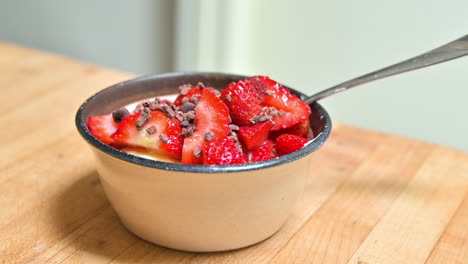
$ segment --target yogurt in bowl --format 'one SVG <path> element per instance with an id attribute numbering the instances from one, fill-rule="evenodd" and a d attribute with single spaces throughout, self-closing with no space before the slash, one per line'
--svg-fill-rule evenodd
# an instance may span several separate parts
<path id="1" fill-rule="evenodd" d="M 107 196 L 125 226 L 134 233 L 144 239 L 160 245 L 181 250 L 201 252 L 229 250 L 248 246 L 266 239 L 277 231 L 284 223 L 295 201 L 304 188 L 306 179 L 310 172 L 309 162 L 313 152 L 320 148 L 328 138 L 331 130 L 331 121 L 325 110 L 318 104 L 311 105 L 312 113 L 309 119 L 311 128 L 315 136 L 307 145 L 292 153 L 263 161 L 232 165 L 194 165 L 143 158 L 140 153 L 133 154 L 118 150 L 97 139 L 89 130 L 86 123 L 89 116 L 108 114 L 120 107 L 146 98 L 157 97 L 178 93 L 178 88 L 181 84 L 202 82 L 207 86 L 223 89 L 230 83 L 248 78 L 244 76 L 214 73 L 170 73 L 142 77 L 115 85 L 96 94 L 83 103 L 76 115 L 76 124 L 79 132 L 90 145 L 96 156 L 96 165 L 102 183 Z M 291 89 L 298 97 L 303 95 Z"/>

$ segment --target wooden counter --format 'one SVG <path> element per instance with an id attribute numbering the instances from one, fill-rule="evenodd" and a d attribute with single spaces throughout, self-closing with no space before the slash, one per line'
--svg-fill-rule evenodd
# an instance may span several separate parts
<path id="1" fill-rule="evenodd" d="M 369 264 L 468 263 L 468 154 L 446 147 L 335 123 L 331 138 L 314 156 L 308 184 L 285 226 L 272 237 L 263 242 L 248 248 L 228 252 L 198 254 L 176 251 L 151 244 L 136 237 L 125 229 L 106 199 L 99 181 L 91 151 L 74 127 L 74 115 L 80 104 L 94 93 L 114 83 L 134 77 L 133 75 L 82 63 L 61 57 L 0 42 L 0 263 L 338 263 Z"/>

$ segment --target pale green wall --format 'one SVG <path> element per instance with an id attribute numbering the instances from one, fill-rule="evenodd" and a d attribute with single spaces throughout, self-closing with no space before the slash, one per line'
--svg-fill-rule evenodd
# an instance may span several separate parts
<path id="1" fill-rule="evenodd" d="M 35 48 L 59 53 L 86 61 L 140 74 L 170 71 L 172 67 L 173 25 L 173 1 L 169 0 L 152 1 L 148 0 L 131 1 L 117 0 L 101 0 L 97 1 L 89 0 L 74 1 L 46 0 L 39 1 L 31 0 L 6 0 L 0 2 L 0 40 L 12 42 Z"/>
<path id="2" fill-rule="evenodd" d="M 369 0 L 349 1 L 342 0 L 320 1 L 316 0 L 302 1 L 261 0 L 253 1 L 244 0 L 234 1 L 221 0 L 215 16 L 224 18 L 212 28 L 200 26 L 199 30 L 211 30 L 213 38 L 204 41 L 215 41 L 224 53 L 220 56 L 206 56 L 194 64 L 199 70 L 236 72 L 254 75 L 259 74 L 268 75 L 303 92 L 311 94 L 358 76 L 419 54 L 468 34 L 468 0 L 437 1 L 433 0 L 404 0 L 382 1 Z M 439 143 L 468 151 L 468 57 L 365 85 L 321 101 L 335 120 L 359 126 Z M 202 10 L 207 9 L 202 5 L 210 5 L 210 0 L 199 0 Z M 242 45 L 228 46 L 234 42 Z"/>
<path id="3" fill-rule="evenodd" d="M 429 0 L 404 0 L 382 1 L 367 0 L 355 1 L 277 1 L 262 0 L 256 1 L 258 13 L 253 19 L 255 26 L 252 42 L 254 51 L 252 73 L 267 74 L 307 93 L 313 93 L 341 82 L 419 54 L 468 34 L 468 0 L 433 1 Z M 468 57 L 459 60 L 379 81 L 362 86 L 323 101 L 323 105 L 327 108 L 334 119 L 360 126 L 426 140 L 468 150 Z"/>
<path id="4" fill-rule="evenodd" d="M 424 52 L 468 33 L 468 0 L 400 0 L 386 1 L 364 0 L 355 1 L 335 0 L 326 1 L 308 0 L 230 0 L 90 1 L 30 0 L 17 1 L 0 1 L 0 40 L 6 40 L 41 49 L 50 50 L 87 61 L 141 74 L 177 70 L 219 71 L 249 74 L 265 74 L 307 93 L 312 93 L 346 80 Z M 371 83 L 322 101 L 334 120 L 447 145 L 468 151 L 468 57 L 456 61 Z"/>

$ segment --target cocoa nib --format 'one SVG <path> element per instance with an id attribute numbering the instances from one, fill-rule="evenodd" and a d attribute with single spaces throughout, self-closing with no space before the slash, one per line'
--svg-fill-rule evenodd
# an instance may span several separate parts
<path id="1" fill-rule="evenodd" d="M 228 138 L 231 139 L 235 139 L 233 140 L 238 141 L 238 137 L 236 132 L 232 131 L 228 134 Z"/>
<path id="2" fill-rule="evenodd" d="M 153 126 L 148 127 L 146 130 L 146 131 L 149 135 L 153 135 L 153 134 L 157 133 L 157 129 L 156 127 L 152 125 Z"/>
<path id="3" fill-rule="evenodd" d="M 185 95 L 189 92 L 192 87 L 190 84 L 185 84 L 180 86 L 179 85 L 180 94 Z"/>
<path id="4" fill-rule="evenodd" d="M 186 113 L 190 111 L 195 109 L 195 104 L 194 104 L 190 102 L 188 102 L 184 103 L 179 109 L 183 112 Z"/>
<path id="5" fill-rule="evenodd" d="M 183 107 L 184 106 L 180 107 L 176 117 L 179 120 L 182 127 L 182 135 L 186 137 L 188 137 L 192 135 L 195 129 L 194 125 L 193 125 L 195 118 L 195 112 L 194 110 L 190 110 L 186 112 L 181 111 Z M 192 104 L 194 107 L 194 104 L 188 102 L 185 104 Z"/>
<path id="6" fill-rule="evenodd" d="M 175 117 L 181 124 L 184 120 L 183 116 L 179 113 L 177 113 Z"/>
<path id="7" fill-rule="evenodd" d="M 141 112 L 141 113 L 138 117 L 136 121 L 136 126 L 138 130 L 140 130 L 148 123 L 151 118 L 151 111 L 149 108 L 145 107 Z"/>
<path id="8" fill-rule="evenodd" d="M 256 124 L 272 120 L 272 116 L 270 115 L 260 115 L 255 117 L 250 120 L 252 125 Z"/>
<path id="9" fill-rule="evenodd" d="M 187 137 L 191 136 L 194 132 L 194 126 L 192 125 L 188 125 L 190 126 L 184 127 L 182 129 L 182 135 L 186 137 Z"/>
<path id="10" fill-rule="evenodd" d="M 208 132 L 204 135 L 204 140 L 207 142 L 209 142 L 214 139 L 214 133 L 210 131 Z"/>
<path id="11" fill-rule="evenodd" d="M 238 151 L 242 153 L 243 151 L 242 146 L 239 140 L 237 133 L 234 131 L 232 129 L 228 135 L 228 138 L 231 139 L 233 139 L 235 141 L 235 145 Z"/>
<path id="12" fill-rule="evenodd" d="M 273 107 L 263 107 L 261 111 L 261 115 L 272 115 L 270 116 L 275 117 L 281 114 L 281 113 L 285 114 L 286 113 L 282 110 L 278 110 L 277 108 Z"/>
<path id="13" fill-rule="evenodd" d="M 160 110 L 162 109 L 162 105 L 160 101 L 158 100 L 159 101 L 155 101 L 157 100 L 150 102 L 148 107 L 152 110 Z"/>
<path id="14" fill-rule="evenodd" d="M 148 107 L 150 106 L 150 102 L 149 101 L 145 101 L 140 103 L 135 107 L 135 108 L 133 112 L 133 113 L 142 112 L 144 108 Z"/>
<path id="15" fill-rule="evenodd" d="M 220 97 L 221 96 L 221 92 L 219 90 L 215 89 L 212 90 L 216 97 Z"/>
<path id="16" fill-rule="evenodd" d="M 169 118 L 173 118 L 175 117 L 177 113 L 171 105 L 167 104 L 162 104 L 162 112 L 166 114 L 166 116 L 171 117 Z"/>
<path id="17" fill-rule="evenodd" d="M 165 134 L 160 134 L 159 139 L 160 137 L 160 140 L 164 143 L 168 143 L 169 139 L 167 135 Z"/>
<path id="18" fill-rule="evenodd" d="M 190 122 L 192 122 L 195 118 L 195 111 L 190 111 L 186 113 L 183 113 L 181 114 L 184 119 Z"/>
<path id="19" fill-rule="evenodd" d="M 113 118 L 116 123 L 120 123 L 122 120 L 124 118 L 129 115 L 130 115 L 130 113 L 125 107 L 121 107 L 113 112 L 112 115 Z"/>
<path id="20" fill-rule="evenodd" d="M 286 114 L 286 112 L 282 110 L 278 110 L 277 108 L 273 107 L 263 107 L 259 115 L 254 117 L 250 120 L 252 125 L 264 122 L 269 121 L 278 116 L 282 116 Z"/>
<path id="21" fill-rule="evenodd" d="M 230 129 L 233 131 L 239 131 L 239 126 L 238 126 L 234 124 L 230 124 Z"/>
<path id="22" fill-rule="evenodd" d="M 184 120 L 180 122 L 181 126 L 183 127 L 187 127 L 191 124 L 186 120 Z"/>
<path id="23" fill-rule="evenodd" d="M 196 105 L 198 104 L 199 100 L 199 98 L 202 96 L 199 94 L 195 94 L 197 95 L 193 95 L 189 100 L 191 102 Z"/>
<path id="24" fill-rule="evenodd" d="M 195 149 L 194 147 L 193 153 L 195 158 L 201 158 L 202 156 L 202 150 L 200 148 L 196 147 Z"/>
<path id="25" fill-rule="evenodd" d="M 268 110 L 270 115 L 273 116 L 273 117 L 278 115 L 279 113 L 279 111 L 274 107 L 269 107 Z"/>
<path id="26" fill-rule="evenodd" d="M 174 105 L 174 104 L 167 102 L 162 104 L 159 98 L 156 98 L 154 101 L 150 102 L 149 102 L 148 106 L 151 110 L 155 110 L 163 112 L 165 115 L 171 118 L 172 118 L 176 117 L 178 110 L 177 106 Z"/>

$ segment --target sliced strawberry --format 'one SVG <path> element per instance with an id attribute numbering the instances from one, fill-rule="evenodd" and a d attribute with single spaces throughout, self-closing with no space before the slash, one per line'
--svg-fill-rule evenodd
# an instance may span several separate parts
<path id="1" fill-rule="evenodd" d="M 240 126 L 248 126 L 257 122 L 262 117 L 267 117 L 271 116 L 274 124 L 271 130 L 276 130 L 285 129 L 307 120 L 311 113 L 311 109 L 308 105 L 295 95 L 278 83 L 265 76 L 257 76 L 229 84 L 227 88 L 222 93 L 221 99 L 228 105 L 234 123 Z"/>
<path id="2" fill-rule="evenodd" d="M 263 103 L 265 95 L 266 88 L 262 81 L 255 77 L 254 77 L 236 82 L 230 83 L 226 89 L 222 91 L 221 99 L 224 101 L 229 108 L 231 117 L 234 123 L 239 126 L 247 126 L 252 125 L 252 120 L 261 113 Z"/>
<path id="3" fill-rule="evenodd" d="M 271 140 L 266 140 L 259 148 L 249 153 L 249 161 L 252 162 L 257 162 L 271 159 L 277 157 L 276 148 L 275 143 Z"/>
<path id="4" fill-rule="evenodd" d="M 229 125 L 231 122 L 229 115 L 229 109 L 214 93 L 208 89 L 203 89 L 203 91 L 199 101 L 195 108 L 195 119 L 194 123 L 195 129 L 194 133 L 190 136 L 185 138 L 182 153 L 182 163 L 187 164 L 203 164 L 202 152 L 207 142 L 205 139 L 207 133 L 211 134 L 210 139 L 225 138 L 230 131 Z"/>
<path id="5" fill-rule="evenodd" d="M 194 134 L 189 137 L 186 137 L 183 142 L 182 155 L 181 163 L 185 164 L 203 164 L 202 153 L 203 155 L 204 140 L 203 136 L 199 133 L 195 132 Z"/>
<path id="6" fill-rule="evenodd" d="M 280 136 L 279 136 L 276 141 L 276 146 L 277 152 L 279 156 L 288 154 L 298 150 L 304 146 L 309 140 L 295 135 L 288 134 L 284 134 Z"/>
<path id="7" fill-rule="evenodd" d="M 280 84 L 264 76 L 257 77 L 266 85 L 266 95 L 264 99 L 264 106 L 273 107 L 280 113 L 273 116 L 273 122 L 275 123 L 272 130 L 276 130 L 288 128 L 294 125 L 307 120 L 311 114 L 311 110 L 308 104 L 307 104 L 295 95 L 290 93 L 289 89 L 285 88 Z"/>
<path id="8" fill-rule="evenodd" d="M 89 130 L 93 135 L 104 143 L 113 146 L 117 146 L 115 140 L 111 138 L 111 135 L 117 131 L 118 125 L 113 118 L 111 113 L 107 115 L 93 116 L 89 116 L 88 119 L 87 126 Z"/>
<path id="9" fill-rule="evenodd" d="M 309 119 L 306 120 L 298 123 L 288 128 L 278 130 L 274 131 L 271 131 L 269 137 L 271 139 L 276 140 L 277 137 L 283 134 L 290 134 L 295 135 L 306 138 L 308 137 L 310 129 L 310 123 Z"/>
<path id="10" fill-rule="evenodd" d="M 273 124 L 270 120 L 266 122 L 262 122 L 252 126 L 245 126 L 239 128 L 239 136 L 242 141 L 246 146 L 248 150 L 254 150 L 262 146 L 264 142 L 268 139 L 268 137 L 270 130 Z"/>
<path id="11" fill-rule="evenodd" d="M 118 142 L 130 147 L 142 147 L 151 150 L 166 153 L 172 157 L 180 159 L 181 155 L 182 145 L 183 140 L 181 135 L 182 129 L 178 120 L 174 118 L 167 117 L 163 112 L 157 111 L 151 111 L 151 118 L 139 131 L 136 126 L 136 122 L 141 113 L 140 112 L 127 116 L 121 121 L 117 130 L 112 136 L 113 139 Z"/>
<path id="12" fill-rule="evenodd" d="M 232 139 L 224 138 L 218 138 L 209 142 L 205 147 L 203 154 L 203 161 L 205 165 L 224 165 L 241 164 L 247 162 L 242 153 L 238 150 L 236 146 L 236 142 Z"/>
<path id="13" fill-rule="evenodd" d="M 212 91 L 216 89 L 212 87 L 207 87 L 201 86 L 200 84 L 198 85 L 193 87 L 189 90 L 184 92 L 184 94 L 182 94 L 182 93 L 178 95 L 173 104 L 179 107 L 182 106 L 184 97 L 185 98 L 189 99 L 193 96 L 201 96 L 202 93 L 204 89 L 208 89 Z"/>

